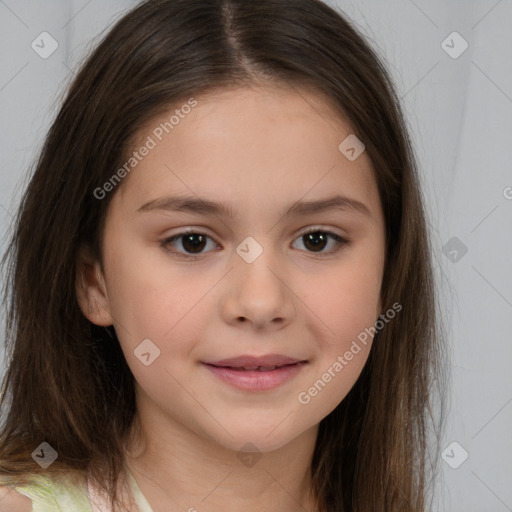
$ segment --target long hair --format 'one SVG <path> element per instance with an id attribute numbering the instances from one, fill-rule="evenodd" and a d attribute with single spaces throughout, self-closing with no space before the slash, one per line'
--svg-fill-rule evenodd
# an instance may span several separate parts
<path id="1" fill-rule="evenodd" d="M 120 18 L 85 61 L 72 83 L 48 134 L 16 216 L 11 239 L 2 264 L 9 263 L 3 302 L 8 310 L 6 326 L 7 366 L 0 403 L 6 414 L 0 430 L 0 479 L 15 482 L 43 472 L 30 455 L 41 442 L 48 442 L 59 454 L 44 474 L 89 473 L 108 492 L 114 506 L 118 479 L 124 462 L 123 448 L 136 413 L 134 380 L 114 332 L 90 323 L 79 308 L 76 294 L 78 249 L 87 244 L 100 262 L 105 214 L 115 191 L 100 200 L 93 194 L 122 166 L 138 131 L 155 117 L 191 97 L 213 90 L 268 81 L 315 89 L 345 119 L 362 142 L 371 161 L 384 212 L 386 231 L 386 255 L 381 297 L 384 311 L 399 303 L 403 309 L 375 335 L 371 352 L 360 376 L 347 396 L 320 424 L 311 467 L 315 492 L 328 512 L 422 512 L 429 509 L 428 499 L 437 464 L 444 409 L 435 422 L 436 389 L 443 403 L 444 368 L 443 331 L 439 315 L 430 242 L 417 165 L 400 104 L 391 79 L 376 52 L 340 13 L 318 0 L 148 0 Z M 433 424 L 434 454 L 430 457 L 429 426 Z"/>

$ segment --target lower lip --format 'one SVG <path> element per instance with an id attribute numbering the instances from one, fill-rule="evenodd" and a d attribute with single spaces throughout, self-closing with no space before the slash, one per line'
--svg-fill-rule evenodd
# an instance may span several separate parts
<path id="1" fill-rule="evenodd" d="M 306 364 L 304 361 L 290 365 L 286 365 L 269 371 L 247 370 L 237 370 L 227 367 L 218 367 L 203 363 L 215 376 L 237 388 L 244 390 L 255 391 L 269 390 L 275 388 L 289 380 L 301 371 L 302 367 Z"/>

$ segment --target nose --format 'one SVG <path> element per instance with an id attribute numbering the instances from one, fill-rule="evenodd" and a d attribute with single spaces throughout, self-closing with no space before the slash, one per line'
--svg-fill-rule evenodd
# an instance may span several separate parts
<path id="1" fill-rule="evenodd" d="M 284 270 L 284 264 L 279 263 L 271 250 L 265 249 L 255 261 L 249 263 L 235 254 L 234 267 L 228 275 L 223 289 L 224 297 L 222 312 L 225 321 L 233 325 L 247 324 L 258 330 L 282 328 L 292 321 L 294 314 L 294 293 L 290 282 L 290 273 Z"/>

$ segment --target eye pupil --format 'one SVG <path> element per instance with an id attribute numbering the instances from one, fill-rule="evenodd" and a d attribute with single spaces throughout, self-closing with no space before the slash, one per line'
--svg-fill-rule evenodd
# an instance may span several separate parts
<path id="1" fill-rule="evenodd" d="M 192 246 L 191 253 L 195 250 L 199 249 L 198 253 L 204 248 L 205 238 L 200 234 L 190 234 L 183 236 L 183 246 L 188 252 L 190 248 L 186 246 L 190 244 L 191 248 Z M 199 241 L 194 242 L 194 239 L 199 239 Z"/>
<path id="2" fill-rule="evenodd" d="M 319 240 L 320 238 L 323 242 L 323 243 L 322 247 L 318 248 L 317 246 L 314 246 L 313 249 L 319 249 L 320 251 L 325 247 L 326 239 L 325 235 L 320 231 L 309 233 L 303 236 L 307 237 L 306 238 L 306 244 L 305 242 L 306 247 L 310 248 L 308 244 L 312 241 L 314 242 Z"/>

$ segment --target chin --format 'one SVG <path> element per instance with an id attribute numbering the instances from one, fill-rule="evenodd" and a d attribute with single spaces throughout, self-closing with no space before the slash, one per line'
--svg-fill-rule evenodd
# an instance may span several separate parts
<path id="1" fill-rule="evenodd" d="M 217 438 L 217 442 L 226 448 L 235 452 L 247 452 L 266 453 L 278 450 L 292 441 L 301 434 L 301 430 L 292 432 L 276 422 L 271 428 L 255 428 L 254 424 L 246 426 L 248 428 L 230 429 L 229 431 L 232 435 L 232 437 L 224 432 L 222 439 Z"/>

